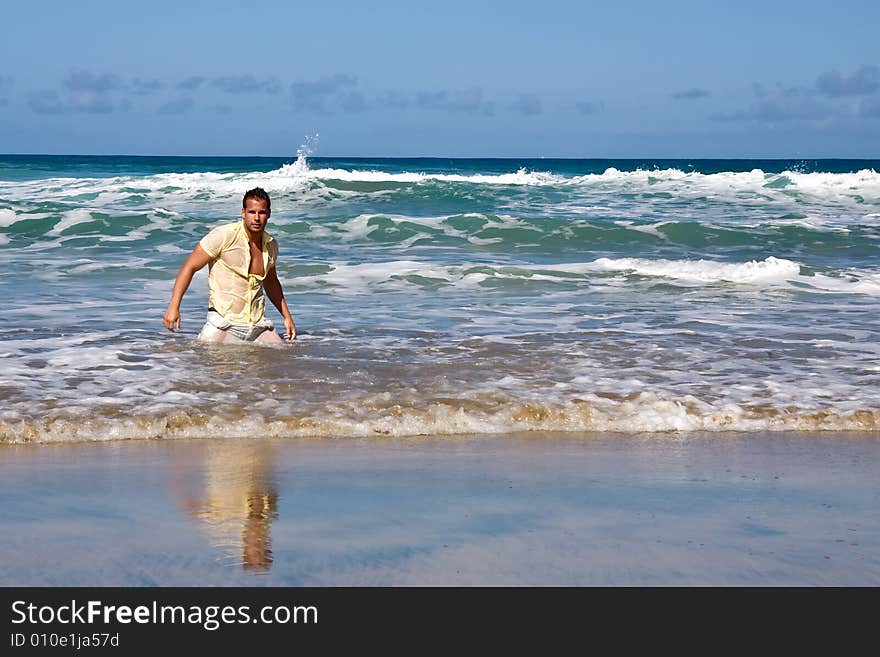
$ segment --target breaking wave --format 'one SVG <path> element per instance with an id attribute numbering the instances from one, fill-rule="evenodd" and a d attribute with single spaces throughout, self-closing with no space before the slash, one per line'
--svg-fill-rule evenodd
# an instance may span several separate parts
<path id="1" fill-rule="evenodd" d="M 651 392 L 613 397 L 584 394 L 565 403 L 549 404 L 498 398 L 489 403 L 469 400 L 428 403 L 421 407 L 390 404 L 376 405 L 374 400 L 363 400 L 363 404 L 329 406 L 323 413 L 275 418 L 247 414 L 233 419 L 185 411 L 149 417 L 103 417 L 92 412 L 88 416 L 38 420 L 0 421 L 0 443 L 45 443 L 144 439 L 224 438 L 261 436 L 276 438 L 308 438 L 341 439 L 359 437 L 401 437 L 427 435 L 497 434 L 527 431 L 652 433 L 702 431 L 716 432 L 841 431 L 880 431 L 880 409 L 778 408 L 766 405 L 712 405 L 689 395 L 680 398 L 660 397 Z"/>

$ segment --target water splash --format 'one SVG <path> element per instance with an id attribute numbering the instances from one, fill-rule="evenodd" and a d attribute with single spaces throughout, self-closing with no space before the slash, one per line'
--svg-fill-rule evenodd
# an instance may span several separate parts
<path id="1" fill-rule="evenodd" d="M 319 133 L 304 136 L 304 142 L 296 149 L 297 157 L 293 163 L 284 164 L 278 169 L 262 174 L 265 177 L 286 180 L 292 179 L 303 180 L 309 174 L 310 170 L 308 162 L 308 158 L 316 152 L 318 147 Z"/>
<path id="2" fill-rule="evenodd" d="M 312 135 L 306 135 L 302 144 L 297 149 L 297 164 L 301 164 L 307 168 L 307 158 L 311 156 L 317 151 L 319 142 L 319 133 L 317 132 Z"/>

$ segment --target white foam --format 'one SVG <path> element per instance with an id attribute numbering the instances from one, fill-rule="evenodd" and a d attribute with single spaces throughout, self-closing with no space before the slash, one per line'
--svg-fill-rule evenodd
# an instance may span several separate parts
<path id="1" fill-rule="evenodd" d="M 407 282 L 404 277 L 413 276 L 438 280 L 450 285 L 464 288 L 477 286 L 487 280 L 513 280 L 553 282 L 579 282 L 590 287 L 616 285 L 622 283 L 589 274 L 617 273 L 669 279 L 689 285 L 728 283 L 744 286 L 788 288 L 794 290 L 807 288 L 824 292 L 880 296 L 880 272 L 850 269 L 830 274 L 802 275 L 800 263 L 771 256 L 762 261 L 730 263 L 707 260 L 677 260 L 629 258 L 600 258 L 594 261 L 557 264 L 491 264 L 475 262 L 452 265 L 413 260 L 396 260 L 362 263 L 332 262 L 327 272 L 288 278 L 290 284 L 301 286 L 329 285 L 338 287 L 342 293 L 362 293 L 366 288 L 382 285 L 394 290 L 417 284 Z"/>
<path id="2" fill-rule="evenodd" d="M 686 260 L 653 260 L 634 258 L 623 258 L 619 259 L 601 258 L 592 263 L 593 270 L 620 271 L 630 271 L 636 274 L 669 278 L 678 280 L 708 283 L 721 281 L 752 284 L 759 283 L 782 282 L 800 276 L 800 265 L 796 262 L 771 256 L 762 261 L 751 261 L 744 263 L 726 263 L 701 259 L 696 261 Z"/>
<path id="3" fill-rule="evenodd" d="M 18 221 L 17 215 L 14 210 L 8 209 L 0 209 L 0 227 L 6 227 L 10 226 Z"/>
<path id="4" fill-rule="evenodd" d="M 414 275 L 451 281 L 451 277 L 447 268 L 418 261 L 400 260 L 387 262 L 353 264 L 345 263 L 332 263 L 327 273 L 299 277 L 290 280 L 298 285 L 328 284 L 338 287 L 341 294 L 360 294 L 366 287 L 378 284 L 390 284 L 401 288 L 407 284 L 396 278 Z"/>
<path id="5" fill-rule="evenodd" d="M 300 208 L 314 202 L 325 210 L 356 197 L 375 197 L 392 193 L 387 189 L 341 189 L 332 185 L 333 180 L 349 182 L 419 184 L 431 181 L 489 186 L 564 187 L 569 199 L 546 210 L 550 212 L 623 216 L 642 219 L 672 202 L 680 213 L 683 200 L 693 209 L 712 207 L 717 219 L 741 220 L 743 207 L 760 219 L 772 221 L 787 213 L 809 211 L 810 222 L 823 226 L 843 226 L 860 222 L 877 223 L 864 209 L 880 203 L 880 175 L 872 170 L 838 174 L 785 172 L 771 175 L 760 170 L 706 174 L 675 169 L 623 171 L 611 168 L 600 174 L 571 176 L 521 169 L 512 173 L 484 174 L 452 174 L 409 171 L 395 173 L 373 170 L 327 168 L 311 169 L 303 156 L 296 161 L 271 171 L 221 174 L 212 172 L 176 173 L 106 178 L 61 178 L 25 181 L 0 181 L 0 194 L 5 198 L 37 202 L 52 201 L 71 203 L 81 194 L 98 194 L 91 203 L 99 209 L 129 210 L 132 193 L 119 190 L 136 187 L 148 206 L 166 208 L 173 212 L 189 212 L 195 196 L 200 208 L 226 213 L 230 202 L 237 199 L 245 189 L 259 185 L 271 193 L 294 194 Z M 509 198 L 505 209 L 527 212 L 534 209 L 532 200 L 523 198 Z M 626 194 L 626 198 L 608 208 L 608 194 Z M 766 186 L 784 178 L 789 182 L 783 187 Z"/>
<path id="6" fill-rule="evenodd" d="M 101 417 L 104 398 L 85 399 L 90 406 L 89 420 L 60 418 L 37 421 L 0 421 L 0 443 L 39 442 L 67 442 L 89 440 L 208 438 L 258 435 L 284 438 L 307 437 L 340 438 L 356 437 L 478 434 L 494 434 L 527 431 L 621 432 L 760 431 L 877 431 L 880 427 L 880 409 L 843 410 L 806 408 L 750 409 L 733 403 L 711 404 L 690 395 L 679 397 L 662 397 L 650 392 L 641 392 L 620 401 L 589 394 L 558 404 L 544 404 L 517 400 L 499 392 L 495 397 L 503 397 L 491 408 L 476 408 L 466 402 L 433 402 L 420 407 L 389 403 L 381 397 L 361 401 L 359 405 L 331 404 L 322 412 L 283 419 L 267 419 L 264 413 L 231 419 L 177 411 L 151 417 Z M 177 401 L 186 403 L 188 396 L 182 393 Z"/>
<path id="7" fill-rule="evenodd" d="M 189 253 L 189 250 L 185 249 L 178 245 L 174 244 L 161 244 L 154 248 L 158 252 L 163 253 L 180 254 Z"/>
<path id="8" fill-rule="evenodd" d="M 72 268 L 68 271 L 72 274 L 86 273 L 94 271 L 103 271 L 111 269 L 115 269 L 136 270 L 140 271 L 152 268 L 147 266 L 150 260 L 145 258 L 131 258 L 122 262 L 91 261 L 87 261 Z"/>
<path id="9" fill-rule="evenodd" d="M 346 221 L 340 228 L 346 233 L 345 240 L 352 241 L 365 238 L 380 227 L 376 224 L 370 225 L 369 221 L 378 215 L 360 215 Z"/>
<path id="10" fill-rule="evenodd" d="M 850 233 L 851 229 L 847 226 L 830 224 L 824 219 L 820 217 L 812 217 L 803 219 L 774 219 L 771 223 L 743 224 L 742 227 L 749 228 L 765 228 L 769 226 L 775 227 L 784 226 L 796 226 L 805 228 L 811 231 L 820 232 Z"/>
<path id="11" fill-rule="evenodd" d="M 659 231 L 659 228 L 665 225 L 676 223 L 673 221 L 662 221 L 651 224 L 637 225 L 630 221 L 616 221 L 615 224 L 625 226 L 629 229 L 648 234 L 650 234 L 665 240 L 668 239 L 666 235 Z"/>
<path id="12" fill-rule="evenodd" d="M 874 296 L 880 296 L 880 272 L 871 272 L 850 270 L 849 272 L 844 272 L 842 276 L 832 276 L 817 274 L 811 277 L 805 277 L 800 279 L 812 287 L 820 290 L 832 292 L 863 294 Z"/>
<path id="13" fill-rule="evenodd" d="M 407 183 L 421 183 L 431 181 L 499 185 L 540 186 L 566 183 L 566 178 L 546 172 L 530 172 L 521 167 L 517 172 L 504 174 L 472 174 L 468 175 L 414 172 L 391 173 L 379 171 L 334 169 L 320 169 L 296 172 L 309 178 L 321 180 L 335 180 L 355 182 L 380 183 L 384 182 Z"/>
<path id="14" fill-rule="evenodd" d="M 94 218 L 90 210 L 82 208 L 78 208 L 63 213 L 62 218 L 47 235 L 59 236 L 65 230 L 75 225 L 91 222 Z"/>

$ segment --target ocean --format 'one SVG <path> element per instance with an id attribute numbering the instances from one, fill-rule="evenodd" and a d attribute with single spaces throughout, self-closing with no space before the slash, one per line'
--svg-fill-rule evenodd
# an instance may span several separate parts
<path id="1" fill-rule="evenodd" d="M 526 431 L 638 432 L 879 431 L 880 410 L 880 160 L 587 160 L 142 157 L 0 155 L 0 255 L 7 269 L 0 281 L 0 443 L 227 437 L 327 438 L 509 433 Z M 300 334 L 292 345 L 280 347 L 208 345 L 195 340 L 207 311 L 207 268 L 196 276 L 181 306 L 182 332 L 171 334 L 161 324 L 177 270 L 200 238 L 213 227 L 238 218 L 244 191 L 262 185 L 273 197 L 268 232 L 280 242 L 278 273 Z M 267 316 L 283 329 L 278 312 L 267 302 Z"/>

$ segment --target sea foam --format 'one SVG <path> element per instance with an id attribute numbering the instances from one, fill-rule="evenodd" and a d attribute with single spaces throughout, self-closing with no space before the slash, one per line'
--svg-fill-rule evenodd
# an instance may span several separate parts
<path id="1" fill-rule="evenodd" d="M 421 407 L 365 403 L 360 407 L 334 405 L 323 413 L 282 418 L 268 418 L 261 414 L 248 414 L 238 419 L 182 411 L 157 416 L 101 417 L 100 405 L 94 407 L 94 411 L 79 418 L 45 419 L 41 421 L 0 421 L 0 443 L 67 442 L 139 439 L 166 439 L 262 436 L 281 438 L 305 438 L 398 437 L 428 435 L 497 434 L 527 431 L 651 433 L 693 431 L 725 432 L 826 431 L 877 431 L 880 427 L 880 409 L 843 410 L 802 408 L 746 407 L 734 404 L 712 405 L 690 395 L 679 398 L 663 398 L 651 393 L 641 393 L 625 399 L 612 399 L 589 394 L 562 404 L 544 404 L 501 399 L 493 408 L 474 408 L 469 403 L 429 402 Z"/>

